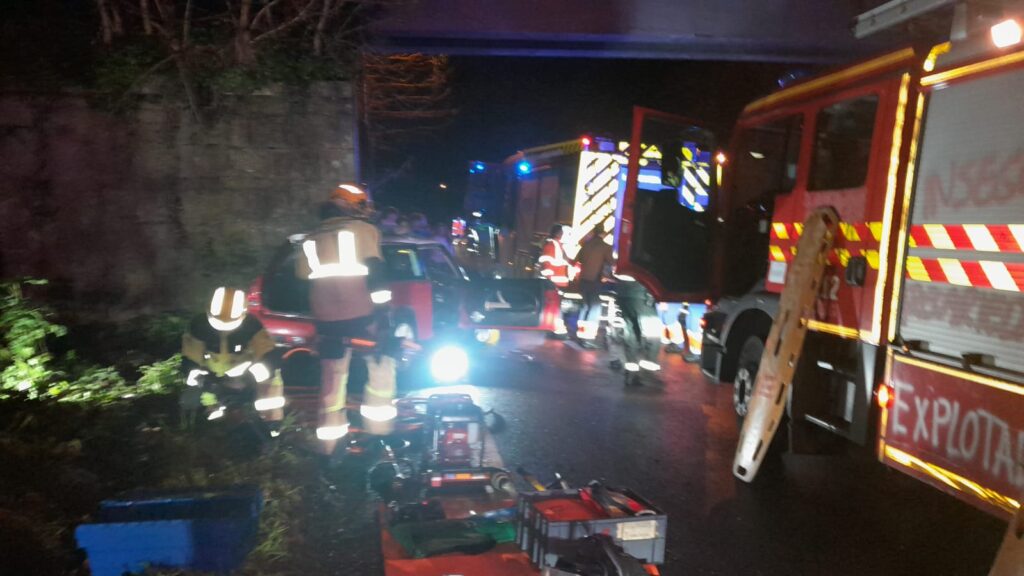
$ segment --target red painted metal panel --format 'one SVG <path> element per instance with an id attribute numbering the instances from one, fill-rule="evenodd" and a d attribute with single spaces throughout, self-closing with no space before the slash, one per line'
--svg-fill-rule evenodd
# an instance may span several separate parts
<path id="1" fill-rule="evenodd" d="M 938 488 L 999 516 L 1009 517 L 1009 509 L 983 497 L 957 476 L 1010 499 L 1019 499 L 1024 488 L 1024 387 L 918 360 L 896 356 L 892 365 L 891 382 L 895 390 L 895 399 L 883 420 L 885 427 L 883 441 L 885 448 L 894 448 L 931 466 L 909 465 L 891 454 L 885 458 L 886 462 Z"/>
<path id="2" fill-rule="evenodd" d="M 392 298 L 391 307 L 393 311 L 405 308 L 412 310 L 415 315 L 416 321 L 417 339 L 422 341 L 430 339 L 433 335 L 433 315 L 432 286 L 429 280 L 410 280 L 412 281 L 392 282 L 389 286 L 392 292 Z"/>

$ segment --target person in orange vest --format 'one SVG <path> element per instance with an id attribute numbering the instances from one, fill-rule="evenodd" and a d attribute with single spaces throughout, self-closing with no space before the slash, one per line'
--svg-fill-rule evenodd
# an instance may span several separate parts
<path id="1" fill-rule="evenodd" d="M 370 221 L 372 207 L 367 193 L 356 185 L 342 184 L 332 194 L 331 200 L 319 206 L 321 225 L 302 242 L 303 257 L 297 263 L 299 276 L 310 279 L 310 302 L 316 328 L 321 367 L 319 419 L 316 431 L 320 450 L 325 455 L 332 454 L 337 442 L 349 432 L 349 420 L 346 411 L 347 387 L 352 350 L 349 345 L 353 339 L 386 340 L 386 325 L 382 313 L 391 299 L 380 246 L 380 231 Z M 367 358 L 368 378 L 360 411 L 365 431 L 374 434 L 388 434 L 397 413 L 391 401 L 395 395 L 395 359 L 386 355 L 376 354 Z"/>
<path id="2" fill-rule="evenodd" d="M 551 281 L 561 294 L 568 286 L 575 272 L 566 256 L 562 241 L 564 234 L 564 227 L 560 224 L 556 224 L 551 229 L 548 236 L 545 240 L 537 265 L 541 277 L 545 278 Z M 567 331 L 563 318 L 559 316 L 556 320 L 556 325 L 552 335 L 559 338 L 566 337 Z"/>
<path id="3" fill-rule="evenodd" d="M 564 233 L 564 227 L 557 223 L 551 229 L 543 245 L 541 255 L 538 260 L 538 266 L 541 276 L 549 280 L 560 290 L 567 288 L 570 281 L 570 263 L 566 257 L 562 241 Z"/>

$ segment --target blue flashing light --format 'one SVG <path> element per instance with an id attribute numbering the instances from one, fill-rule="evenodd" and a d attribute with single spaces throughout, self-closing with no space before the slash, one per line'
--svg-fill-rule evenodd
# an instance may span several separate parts
<path id="1" fill-rule="evenodd" d="M 526 160 L 521 160 L 517 165 L 517 170 L 519 174 L 524 175 L 531 173 L 532 169 L 532 164 Z"/>
<path id="2" fill-rule="evenodd" d="M 474 162 L 474 168 L 476 171 L 481 172 L 485 171 L 485 167 L 484 163 L 480 162 L 476 162 L 475 164 Z"/>

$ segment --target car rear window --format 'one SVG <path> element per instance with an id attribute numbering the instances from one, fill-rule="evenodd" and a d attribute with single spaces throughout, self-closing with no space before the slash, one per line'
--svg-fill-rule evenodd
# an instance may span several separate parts
<path id="1" fill-rule="evenodd" d="M 382 250 L 386 264 L 389 281 L 405 281 L 422 279 L 425 277 L 422 265 L 414 248 L 410 246 L 394 245 L 384 245 Z"/>

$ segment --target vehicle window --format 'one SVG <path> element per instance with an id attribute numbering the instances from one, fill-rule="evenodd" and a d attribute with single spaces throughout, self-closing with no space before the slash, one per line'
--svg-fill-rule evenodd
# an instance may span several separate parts
<path id="1" fill-rule="evenodd" d="M 419 248 L 420 259 L 427 271 L 428 276 L 433 280 L 437 280 L 441 281 L 458 279 L 459 275 L 444 249 L 439 246 L 428 246 Z"/>
<path id="2" fill-rule="evenodd" d="M 803 119 L 802 115 L 796 115 L 759 126 L 745 129 L 741 135 L 740 142 L 736 155 L 736 166 L 734 175 L 735 187 L 742 204 L 753 201 L 760 202 L 781 193 L 791 192 L 796 183 Z"/>
<path id="3" fill-rule="evenodd" d="M 878 100 L 877 94 L 836 103 L 823 109 L 817 115 L 812 163 L 808 189 L 814 191 L 853 188 L 863 185 L 866 178 Z"/>
<path id="4" fill-rule="evenodd" d="M 424 278 L 424 272 L 419 259 L 414 249 L 408 246 L 390 246 L 384 245 L 382 250 L 385 261 L 388 274 L 389 281 L 402 281 L 415 280 Z"/>
<path id="5" fill-rule="evenodd" d="M 279 264 L 272 269 L 264 280 L 263 295 L 265 305 L 270 311 L 287 314 L 308 314 L 310 310 L 309 295 L 309 281 L 296 275 L 296 260 L 302 253 L 290 244 L 285 247 L 286 254 L 280 254 L 276 260 Z"/>

